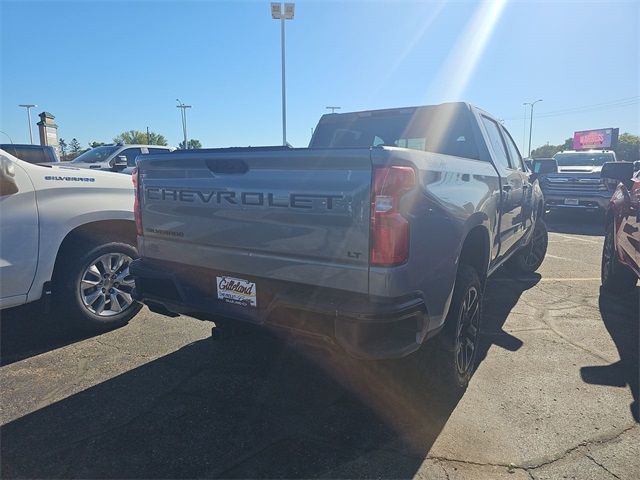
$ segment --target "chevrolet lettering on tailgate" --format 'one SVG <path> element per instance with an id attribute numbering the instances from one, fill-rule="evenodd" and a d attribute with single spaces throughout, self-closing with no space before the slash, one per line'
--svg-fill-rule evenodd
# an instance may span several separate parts
<path id="1" fill-rule="evenodd" d="M 164 200 L 188 203 L 196 203 L 224 205 L 261 206 L 291 208 L 310 209 L 319 204 L 331 210 L 343 203 L 344 195 L 318 194 L 303 194 L 293 193 L 278 195 L 273 193 L 255 192 L 213 191 L 186 190 L 160 187 L 149 187 L 144 190 L 147 200 Z"/>

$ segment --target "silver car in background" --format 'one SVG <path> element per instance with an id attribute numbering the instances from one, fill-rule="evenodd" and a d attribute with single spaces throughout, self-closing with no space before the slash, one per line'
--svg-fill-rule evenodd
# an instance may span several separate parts
<path id="1" fill-rule="evenodd" d="M 101 146 L 88 150 L 70 162 L 74 167 L 101 170 L 113 171 L 130 174 L 133 169 L 136 165 L 135 160 L 138 155 L 150 154 L 167 153 L 176 150 L 172 147 L 156 145 L 126 144 L 117 144 L 115 145 L 107 145 Z"/>

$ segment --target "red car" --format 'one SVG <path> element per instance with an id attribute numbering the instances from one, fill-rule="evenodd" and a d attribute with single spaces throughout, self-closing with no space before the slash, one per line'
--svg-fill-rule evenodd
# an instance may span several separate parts
<path id="1" fill-rule="evenodd" d="M 606 232 L 602 257 L 601 280 L 604 288 L 611 291 L 618 292 L 632 290 L 640 277 L 640 162 L 612 162 L 604 164 L 601 174 L 602 178 L 606 179 L 617 185 L 608 206 L 606 217 Z"/>

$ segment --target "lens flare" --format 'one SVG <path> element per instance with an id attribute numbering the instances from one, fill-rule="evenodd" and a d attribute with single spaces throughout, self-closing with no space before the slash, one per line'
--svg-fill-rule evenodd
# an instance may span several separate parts
<path id="1" fill-rule="evenodd" d="M 436 80 L 433 84 L 436 89 L 441 88 L 436 98 L 455 101 L 459 100 L 464 92 L 500 18 L 508 0 L 490 0 L 481 2 L 464 32 L 459 38 L 455 46 L 449 55 L 444 66 L 440 71 Z"/>

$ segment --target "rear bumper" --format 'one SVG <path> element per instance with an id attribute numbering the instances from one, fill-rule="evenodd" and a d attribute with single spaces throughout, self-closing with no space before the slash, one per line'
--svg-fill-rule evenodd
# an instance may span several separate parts
<path id="1" fill-rule="evenodd" d="M 138 259 L 131 264 L 130 271 L 137 281 L 133 297 L 146 304 L 153 311 L 167 315 L 183 314 L 204 320 L 211 320 L 224 318 L 249 322 L 276 328 L 283 328 L 305 337 L 335 342 L 352 355 L 361 358 L 374 359 L 395 358 L 405 356 L 417 350 L 430 333 L 428 317 L 424 301 L 420 295 L 410 295 L 398 298 L 373 297 L 362 294 L 261 278 L 249 278 L 245 275 L 236 275 L 231 272 L 220 272 L 202 268 L 190 267 L 169 262 L 161 262 Z M 257 283 L 257 307 L 247 307 L 234 305 L 218 300 L 215 279 L 218 274 L 238 277 Z"/>
<path id="2" fill-rule="evenodd" d="M 543 191 L 546 209 L 571 209 L 594 210 L 605 210 L 608 206 L 612 194 L 611 192 L 599 191 L 591 193 L 587 192 L 563 191 L 555 190 L 551 192 L 547 191 Z M 578 199 L 578 205 L 569 205 L 565 204 L 565 199 Z"/>

